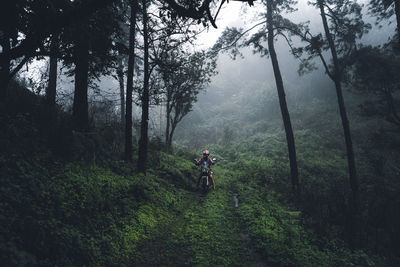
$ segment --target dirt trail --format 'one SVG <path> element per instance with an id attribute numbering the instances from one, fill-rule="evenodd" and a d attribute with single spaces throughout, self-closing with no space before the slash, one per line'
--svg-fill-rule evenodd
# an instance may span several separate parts
<path id="1" fill-rule="evenodd" d="M 240 223 L 237 211 L 240 204 L 240 196 L 233 194 L 231 183 L 232 178 L 227 175 L 219 175 L 218 179 L 217 190 L 211 190 L 206 196 L 199 192 L 188 192 L 177 213 L 170 221 L 161 223 L 155 230 L 149 233 L 149 237 L 138 246 L 138 252 L 141 257 L 141 261 L 134 264 L 137 266 L 249 266 L 266 266 L 261 255 L 257 253 L 247 232 Z"/>
<path id="2" fill-rule="evenodd" d="M 242 241 L 243 241 L 244 245 L 247 249 L 249 257 L 251 260 L 251 265 L 249 266 L 256 267 L 260 267 L 267 266 L 265 262 L 265 257 L 259 253 L 258 253 L 254 247 L 253 242 L 250 237 L 248 233 L 246 233 L 246 229 L 241 228 L 239 233 L 238 234 Z M 234 193 L 232 198 L 233 198 L 234 207 L 237 208 L 239 207 L 239 195 L 236 193 Z"/>

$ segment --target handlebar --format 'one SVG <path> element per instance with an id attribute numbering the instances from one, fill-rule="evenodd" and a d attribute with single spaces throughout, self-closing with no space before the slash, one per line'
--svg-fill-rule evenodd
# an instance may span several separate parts
<path id="1" fill-rule="evenodd" d="M 198 160 L 197 159 L 193 159 L 194 162 L 197 166 L 198 164 Z M 216 158 L 212 158 L 213 163 L 214 165 L 217 160 Z"/>

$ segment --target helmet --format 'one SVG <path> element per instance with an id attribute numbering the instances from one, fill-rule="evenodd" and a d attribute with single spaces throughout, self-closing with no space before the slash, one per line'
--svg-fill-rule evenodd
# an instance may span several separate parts
<path id="1" fill-rule="evenodd" d="M 210 151 L 206 150 L 204 151 L 203 152 L 203 157 L 208 157 L 210 153 L 208 152 Z"/>

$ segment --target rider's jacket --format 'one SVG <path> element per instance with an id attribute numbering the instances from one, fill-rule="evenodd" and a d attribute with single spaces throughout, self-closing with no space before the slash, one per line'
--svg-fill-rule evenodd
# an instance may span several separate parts
<path id="1" fill-rule="evenodd" d="M 200 159 L 199 159 L 196 164 L 199 165 L 200 165 L 204 162 L 205 162 L 206 160 L 210 167 L 212 167 L 210 166 L 214 164 L 213 160 L 209 157 L 206 158 L 208 159 L 204 159 L 204 157 Z"/>

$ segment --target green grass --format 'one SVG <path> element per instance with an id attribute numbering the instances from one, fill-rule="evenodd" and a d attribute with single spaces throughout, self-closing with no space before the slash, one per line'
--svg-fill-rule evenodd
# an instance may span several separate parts
<path id="1" fill-rule="evenodd" d="M 270 266 L 382 266 L 376 258 L 372 258 L 362 251 L 351 252 L 338 238 L 323 247 L 318 247 L 317 236 L 303 225 L 304 215 L 294 207 L 277 200 L 284 197 L 279 191 L 278 180 L 285 176 L 286 169 L 275 166 L 273 160 L 261 160 L 248 158 L 245 154 L 233 161 L 223 161 L 223 155 L 213 170 L 217 188 L 204 195 L 195 189 L 195 184 L 198 173 L 188 154 L 179 154 L 158 153 L 159 164 L 155 164 L 146 175 L 137 175 L 129 164 L 112 160 L 102 166 L 87 163 L 54 161 L 50 154 L 43 153 L 28 160 L 15 157 L 1 157 L 6 168 L 2 170 L 1 183 L 2 203 L 0 207 L 1 236 L 2 242 L 0 248 L 2 262 L 10 266 L 205 266 L 256 266 L 261 262 Z M 233 194 L 238 194 L 240 206 L 235 209 Z"/>
<path id="2" fill-rule="evenodd" d="M 212 191 L 206 195 L 199 192 L 187 192 L 177 208 L 178 213 L 173 218 L 163 221 L 159 228 L 152 233 L 152 237 L 143 241 L 139 248 L 143 256 L 137 261 L 138 266 L 149 265 L 165 265 L 174 266 L 179 265 L 202 266 L 248 266 L 251 262 L 239 234 L 241 230 L 234 208 L 234 204 L 230 190 L 230 181 L 224 176 L 220 176 L 216 171 L 217 186 L 218 190 Z"/>

